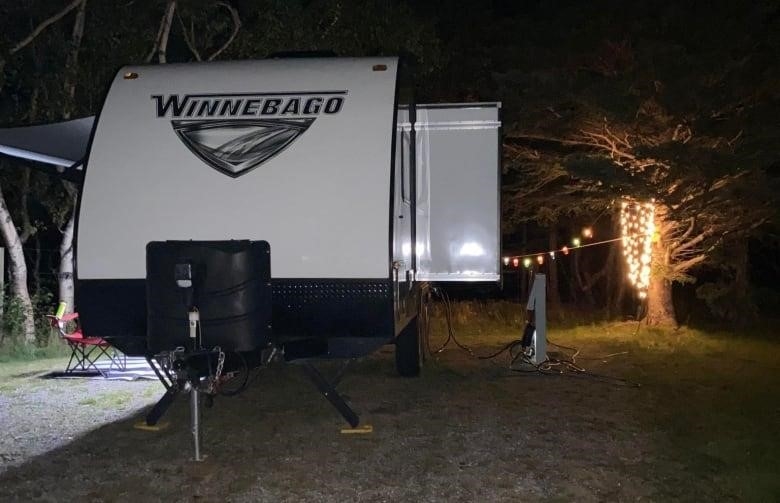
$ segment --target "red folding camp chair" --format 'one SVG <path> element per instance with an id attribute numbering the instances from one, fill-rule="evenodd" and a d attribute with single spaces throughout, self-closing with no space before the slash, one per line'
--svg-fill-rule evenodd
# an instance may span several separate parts
<path id="1" fill-rule="evenodd" d="M 78 313 L 74 312 L 60 317 L 53 315 L 46 315 L 52 328 L 64 339 L 71 349 L 71 355 L 65 373 L 96 371 L 106 378 L 112 367 L 123 371 L 126 367 L 126 355 L 116 351 L 105 339 L 98 337 L 85 337 L 81 329 L 78 318 Z M 110 360 L 108 372 L 95 364 L 101 357 Z"/>

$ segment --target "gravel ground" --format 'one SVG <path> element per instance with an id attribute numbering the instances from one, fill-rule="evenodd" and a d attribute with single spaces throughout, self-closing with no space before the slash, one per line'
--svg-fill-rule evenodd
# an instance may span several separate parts
<path id="1" fill-rule="evenodd" d="M 4 366 L 0 383 L 0 445 L 0 474 L 30 459 L 70 444 L 102 425 L 123 419 L 155 401 L 163 388 L 158 382 L 142 381 L 111 381 L 100 378 L 45 379 L 40 377 L 52 370 L 64 368 L 67 360 L 56 359 L 36 362 L 13 364 L 0 364 Z"/>
<path id="2" fill-rule="evenodd" d="M 358 362 L 339 387 L 374 433 L 367 435 L 342 435 L 340 418 L 293 365 L 265 369 L 251 389 L 236 398 L 220 398 L 203 416 L 205 462 L 193 463 L 186 400 L 177 401 L 165 417 L 171 426 L 159 432 L 143 432 L 131 427 L 143 414 L 136 408 L 155 400 L 159 384 L 86 381 L 76 383 L 16 378 L 38 390 L 1 391 L 3 432 L 15 432 L 0 445 L 13 453 L 0 474 L 0 501 L 572 501 L 776 501 L 780 496 L 780 439 L 776 434 L 780 427 L 780 352 L 777 344 L 765 342 L 733 344 L 676 337 L 670 344 L 657 344 L 657 335 L 633 338 L 633 326 L 616 334 L 601 330 L 596 335 L 552 334 L 557 342 L 582 348 L 580 363 L 597 373 L 621 376 L 643 384 L 639 389 L 582 377 L 571 378 L 512 373 L 497 364 L 472 359 L 459 350 L 446 350 L 427 366 L 419 379 L 400 379 L 395 374 L 389 349 Z M 483 354 L 511 337 L 506 333 L 461 338 Z M 585 361 L 585 357 L 624 351 L 630 354 Z"/>

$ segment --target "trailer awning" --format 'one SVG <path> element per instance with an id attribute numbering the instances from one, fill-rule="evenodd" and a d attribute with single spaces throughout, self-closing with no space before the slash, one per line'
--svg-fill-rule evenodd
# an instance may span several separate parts
<path id="1" fill-rule="evenodd" d="M 9 128 L 0 128 L 0 154 L 15 158 L 63 168 L 68 168 L 81 163 L 85 156 L 95 117 L 89 117 L 50 124 Z"/>

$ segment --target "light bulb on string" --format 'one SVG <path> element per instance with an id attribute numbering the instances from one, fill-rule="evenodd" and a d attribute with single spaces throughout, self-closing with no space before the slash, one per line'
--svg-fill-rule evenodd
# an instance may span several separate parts
<path id="1" fill-rule="evenodd" d="M 593 232 L 592 228 L 588 227 L 584 227 L 582 231 L 582 236 L 585 238 L 589 239 L 593 237 Z"/>
<path id="2" fill-rule="evenodd" d="M 523 264 L 525 268 L 529 268 L 531 266 L 532 260 L 528 257 L 527 257 L 523 259 Z"/>

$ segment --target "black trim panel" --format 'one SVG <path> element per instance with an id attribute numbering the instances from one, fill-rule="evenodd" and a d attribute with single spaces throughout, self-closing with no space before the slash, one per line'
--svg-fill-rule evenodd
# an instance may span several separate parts
<path id="1" fill-rule="evenodd" d="M 379 338 L 389 341 L 394 337 L 392 283 L 387 279 L 277 279 L 272 279 L 272 312 L 274 336 L 278 338 L 291 337 L 344 338 Z"/>
<path id="2" fill-rule="evenodd" d="M 272 278 L 272 314 L 273 338 L 280 340 L 302 338 L 326 340 L 328 349 L 322 357 L 354 357 L 366 355 L 394 338 L 394 322 L 392 282 L 387 278 L 351 279 L 310 279 Z M 106 337 L 118 348 L 130 356 L 144 356 L 147 352 L 146 334 L 147 330 L 146 279 L 101 279 L 97 280 L 77 280 L 76 305 L 85 334 Z"/>

